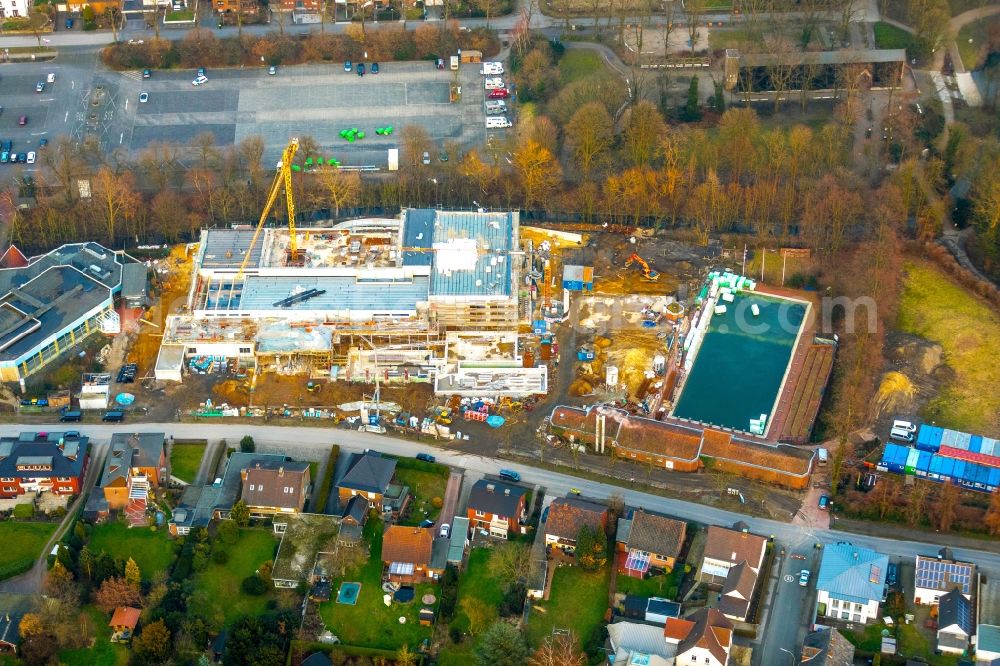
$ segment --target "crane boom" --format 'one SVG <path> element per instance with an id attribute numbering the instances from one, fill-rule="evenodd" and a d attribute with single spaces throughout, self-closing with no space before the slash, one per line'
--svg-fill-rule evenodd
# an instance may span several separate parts
<path id="1" fill-rule="evenodd" d="M 269 192 L 268 197 L 253 235 L 237 274 L 237 279 L 241 278 L 246 268 L 260 234 L 283 186 L 285 193 L 288 215 L 288 223 L 290 234 L 290 252 L 293 263 L 297 260 L 298 251 L 296 238 L 294 214 L 295 210 L 291 177 L 291 165 L 298 148 L 299 142 L 298 138 L 292 138 L 284 150 L 281 162 Z"/>

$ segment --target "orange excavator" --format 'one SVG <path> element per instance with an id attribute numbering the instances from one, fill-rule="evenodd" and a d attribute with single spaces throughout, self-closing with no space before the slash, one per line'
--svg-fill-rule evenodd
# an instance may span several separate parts
<path id="1" fill-rule="evenodd" d="M 655 281 L 659 278 L 659 273 L 651 268 L 645 260 L 636 253 L 632 253 L 625 263 L 625 268 L 629 268 L 634 263 L 638 263 L 642 270 L 644 278 L 649 281 Z"/>

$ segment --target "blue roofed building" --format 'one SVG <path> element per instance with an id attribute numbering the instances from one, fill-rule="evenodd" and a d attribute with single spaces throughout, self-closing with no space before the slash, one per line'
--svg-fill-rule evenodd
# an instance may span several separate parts
<path id="1" fill-rule="evenodd" d="M 841 542 L 824 548 L 816 585 L 818 594 L 817 600 L 819 617 L 826 617 L 854 623 L 868 623 L 879 616 L 879 605 L 884 599 L 888 566 L 888 557 L 873 550 L 856 546 L 848 542 Z"/>

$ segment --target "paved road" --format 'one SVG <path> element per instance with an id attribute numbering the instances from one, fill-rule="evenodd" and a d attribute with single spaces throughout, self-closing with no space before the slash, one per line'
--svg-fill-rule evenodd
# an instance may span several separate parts
<path id="1" fill-rule="evenodd" d="M 794 664 L 795 660 L 788 661 L 790 656 L 783 650 L 791 650 L 797 653 L 795 649 L 802 639 L 801 633 L 810 621 L 815 599 L 815 580 L 819 567 L 820 551 L 809 544 L 802 544 L 797 547 L 786 549 L 786 556 L 777 556 L 775 565 L 776 577 L 772 580 L 771 595 L 760 625 L 766 628 L 761 647 L 753 652 L 753 664 L 763 666 L 787 663 Z M 808 569 L 811 573 L 808 587 L 799 586 L 799 576 L 802 569 Z M 804 560 L 796 558 L 791 555 L 801 556 Z"/>

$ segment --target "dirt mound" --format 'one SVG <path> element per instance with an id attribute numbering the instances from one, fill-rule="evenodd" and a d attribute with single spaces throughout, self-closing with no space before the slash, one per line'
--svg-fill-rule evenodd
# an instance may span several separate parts
<path id="1" fill-rule="evenodd" d="M 583 396 L 591 394 L 593 391 L 593 387 L 590 383 L 583 379 L 576 379 L 569 385 L 568 393 L 572 396 Z"/>

